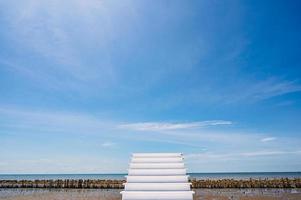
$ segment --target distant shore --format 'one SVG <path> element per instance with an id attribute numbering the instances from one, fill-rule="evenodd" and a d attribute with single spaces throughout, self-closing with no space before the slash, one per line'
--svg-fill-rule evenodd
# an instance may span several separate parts
<path id="1" fill-rule="evenodd" d="M 58 180 L 0 180 L 0 188 L 68 188 L 107 189 L 122 189 L 125 180 L 99 180 L 67 179 L 60 179 Z M 301 188 L 301 178 L 280 178 L 276 179 L 250 179 L 246 180 L 226 179 L 213 180 L 209 179 L 191 179 L 190 181 L 192 184 L 192 188 Z"/>

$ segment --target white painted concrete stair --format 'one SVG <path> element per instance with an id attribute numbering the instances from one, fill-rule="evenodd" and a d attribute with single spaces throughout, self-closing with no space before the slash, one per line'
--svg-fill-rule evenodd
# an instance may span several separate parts
<path id="1" fill-rule="evenodd" d="M 191 190 L 190 185 L 191 185 L 188 181 L 188 176 L 186 175 L 186 171 L 183 160 L 183 155 L 180 153 L 134 153 L 132 157 L 128 172 L 128 176 L 126 176 L 126 181 L 124 191 L 121 192 L 122 196 L 122 200 L 192 200 L 194 192 Z"/>

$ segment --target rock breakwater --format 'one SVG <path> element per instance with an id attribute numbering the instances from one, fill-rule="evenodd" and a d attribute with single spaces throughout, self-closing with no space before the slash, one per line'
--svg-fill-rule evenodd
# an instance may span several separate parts
<path id="1" fill-rule="evenodd" d="M 301 188 L 301 178 L 291 179 L 285 178 L 282 178 L 278 179 L 256 179 L 240 180 L 230 179 L 210 180 L 199 180 L 193 179 L 191 180 L 192 186 L 192 188 Z"/>
<path id="2" fill-rule="evenodd" d="M 124 180 L 84 180 L 80 179 L 76 180 L 70 179 L 63 180 L 0 180 L 0 188 L 84 188 L 107 189 L 122 189 L 123 187 Z M 239 180 L 231 179 L 209 180 L 203 180 L 191 179 L 190 181 L 192 184 L 192 188 L 301 188 L 301 178 L 290 179 L 288 178 L 282 178 L 278 179 L 257 179 Z"/>
<path id="3" fill-rule="evenodd" d="M 0 188 L 92 188 L 113 189 L 119 189 L 123 188 L 123 183 L 126 181 L 120 180 L 84 180 L 80 179 L 76 180 L 70 179 L 66 179 L 64 180 L 12 180 L 0 180 Z"/>

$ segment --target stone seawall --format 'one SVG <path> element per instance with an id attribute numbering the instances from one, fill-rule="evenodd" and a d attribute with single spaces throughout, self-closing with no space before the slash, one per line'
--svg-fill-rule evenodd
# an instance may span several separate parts
<path id="1" fill-rule="evenodd" d="M 84 180 L 80 179 L 76 180 L 71 179 L 67 179 L 65 180 L 18 180 L 20 181 L 12 180 L 0 180 L 0 188 L 93 188 L 114 189 L 122 189 L 123 187 L 123 183 L 126 181 L 118 180 Z"/>
<path id="2" fill-rule="evenodd" d="M 238 180 L 231 179 L 211 180 L 197 180 L 193 179 L 191 180 L 192 186 L 192 188 L 301 188 L 301 178 L 291 179 L 286 178 L 283 178 L 279 179 L 258 179 Z"/>
<path id="3" fill-rule="evenodd" d="M 83 179 L 75 180 L 71 180 L 67 179 L 65 180 L 11 180 L 0 180 L 0 188 L 84 188 L 107 189 L 122 189 L 123 187 L 124 180 L 81 180 Z M 193 179 L 189 181 L 192 183 L 192 188 L 301 188 L 301 178 L 292 179 L 284 178 L 279 179 L 259 179 L 237 180 L 232 179 L 210 180 L 199 180 Z"/>

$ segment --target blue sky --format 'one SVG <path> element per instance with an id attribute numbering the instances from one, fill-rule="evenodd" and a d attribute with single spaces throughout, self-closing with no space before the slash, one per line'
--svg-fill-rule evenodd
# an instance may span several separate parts
<path id="1" fill-rule="evenodd" d="M 274 171 L 301 171 L 301 63 L 300 59 L 301 45 L 300 6 L 298 1 L 159 1 L 154 1 L 46 0 L 0 1 L 0 173 L 93 173 L 126 172 L 130 154 L 134 152 L 184 152 L 189 172 Z"/>

